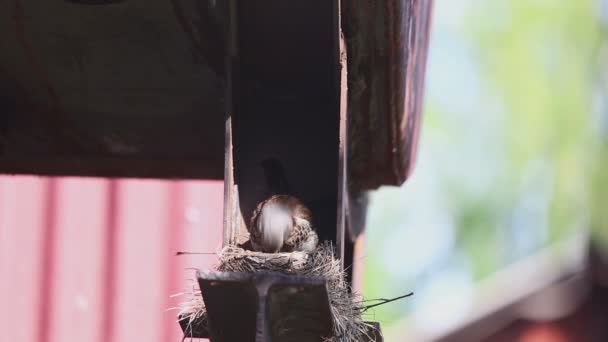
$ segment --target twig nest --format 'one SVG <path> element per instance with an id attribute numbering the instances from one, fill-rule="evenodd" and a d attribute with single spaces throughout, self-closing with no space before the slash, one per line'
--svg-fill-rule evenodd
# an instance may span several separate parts
<path id="1" fill-rule="evenodd" d="M 340 268 L 340 261 L 334 258 L 333 248 L 329 243 L 322 244 L 312 253 L 299 252 L 285 253 L 266 253 L 250 251 L 234 246 L 228 246 L 222 249 L 219 254 L 219 263 L 215 269 L 219 271 L 252 273 L 262 271 L 313 276 L 323 276 L 327 282 L 327 288 L 334 328 L 334 336 L 327 341 L 370 341 L 369 333 L 373 327 L 362 320 L 362 314 L 365 308 L 360 296 L 352 292 L 345 278 L 345 274 Z M 195 291 L 187 298 L 187 302 L 183 303 L 179 314 L 182 318 L 191 322 L 205 315 L 205 310 L 200 291 Z"/>

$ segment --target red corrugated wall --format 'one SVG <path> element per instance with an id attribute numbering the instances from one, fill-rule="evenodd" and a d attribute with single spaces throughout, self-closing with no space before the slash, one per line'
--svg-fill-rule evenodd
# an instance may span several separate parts
<path id="1" fill-rule="evenodd" d="M 184 289 L 193 273 L 188 267 L 208 267 L 216 261 L 214 255 L 175 256 L 176 250 L 214 252 L 221 246 L 223 182 L 213 181 L 111 180 L 95 178 L 49 178 L 25 176 L 1 176 L 0 182 L 0 341 L 77 342 L 181 341 L 181 332 L 175 318 L 176 311 L 166 311 L 180 300 L 168 297 Z"/>

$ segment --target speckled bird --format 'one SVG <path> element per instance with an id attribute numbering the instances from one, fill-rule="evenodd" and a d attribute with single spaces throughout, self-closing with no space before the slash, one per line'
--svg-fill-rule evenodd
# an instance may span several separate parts
<path id="1" fill-rule="evenodd" d="M 318 236 L 312 226 L 312 216 L 310 210 L 298 199 L 292 196 L 286 195 L 274 195 L 266 200 L 259 203 L 253 214 L 249 228 L 251 245 L 254 250 L 269 253 L 301 251 L 307 252 L 311 252 L 315 250 L 318 244 Z"/>

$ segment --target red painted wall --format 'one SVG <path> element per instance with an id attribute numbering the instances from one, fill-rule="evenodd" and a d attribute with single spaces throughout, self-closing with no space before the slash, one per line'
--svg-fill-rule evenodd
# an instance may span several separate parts
<path id="1" fill-rule="evenodd" d="M 173 312 L 165 310 L 178 304 L 179 298 L 168 298 L 171 294 L 183 291 L 194 272 L 185 269 L 190 267 L 209 268 L 215 261 L 214 255 L 174 256 L 177 250 L 215 252 L 221 245 L 223 182 L 212 181 L 109 180 L 94 178 L 48 178 L 24 176 L 1 176 L 0 185 L 0 341 L 72 342 L 181 341 L 182 335 Z"/>

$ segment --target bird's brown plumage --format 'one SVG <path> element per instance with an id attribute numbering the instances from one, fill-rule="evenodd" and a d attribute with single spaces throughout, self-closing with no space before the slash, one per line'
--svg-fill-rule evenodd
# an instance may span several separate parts
<path id="1" fill-rule="evenodd" d="M 316 247 L 318 243 L 318 237 L 312 226 L 312 215 L 309 209 L 297 198 L 289 195 L 275 195 L 258 204 L 257 208 L 254 210 L 249 229 L 251 245 L 256 250 L 264 252 L 280 252 L 303 251 L 312 252 Z"/>

